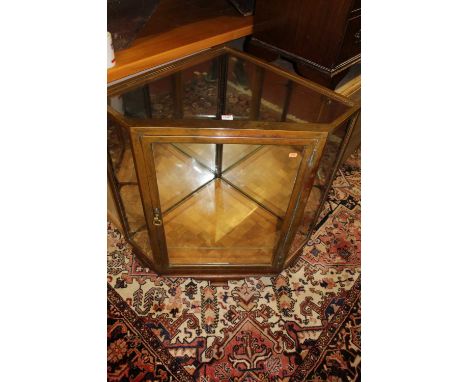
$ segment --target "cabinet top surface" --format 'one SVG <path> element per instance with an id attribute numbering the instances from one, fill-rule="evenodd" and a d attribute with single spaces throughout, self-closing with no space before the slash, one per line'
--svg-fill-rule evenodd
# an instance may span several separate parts
<path id="1" fill-rule="evenodd" d="M 215 124 L 207 123 L 206 127 L 224 127 L 233 129 L 278 130 L 290 130 L 299 131 L 310 130 L 313 123 L 318 131 L 328 130 L 324 125 L 331 129 L 346 121 L 358 108 L 351 100 L 323 87 L 242 52 L 226 47 L 220 47 L 159 67 L 127 80 L 108 87 L 109 105 L 109 112 L 124 124 L 144 127 L 159 126 L 180 128 L 186 126 L 198 127 L 202 126 L 201 120 L 218 120 Z"/>

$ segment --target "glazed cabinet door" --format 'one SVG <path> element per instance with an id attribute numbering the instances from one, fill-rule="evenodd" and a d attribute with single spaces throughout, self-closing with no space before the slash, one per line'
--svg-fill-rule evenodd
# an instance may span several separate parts
<path id="1" fill-rule="evenodd" d="M 172 274 L 250 274 L 276 272 L 281 268 L 310 187 L 311 180 L 327 134 L 317 133 L 317 139 L 280 139 L 266 136 L 264 131 L 242 138 L 242 132 L 233 134 L 224 130 L 170 129 L 170 135 L 166 135 L 162 129 L 135 127 L 131 134 L 137 169 L 141 185 L 143 203 L 148 215 L 148 229 L 157 266 L 161 272 Z"/>

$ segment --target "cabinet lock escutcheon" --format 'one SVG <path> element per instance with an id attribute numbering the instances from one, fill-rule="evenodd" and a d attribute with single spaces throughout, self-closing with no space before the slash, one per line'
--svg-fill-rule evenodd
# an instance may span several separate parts
<path id="1" fill-rule="evenodd" d="M 160 211 L 158 208 L 154 208 L 153 213 L 153 225 L 158 226 L 162 225 L 162 223 Z"/>

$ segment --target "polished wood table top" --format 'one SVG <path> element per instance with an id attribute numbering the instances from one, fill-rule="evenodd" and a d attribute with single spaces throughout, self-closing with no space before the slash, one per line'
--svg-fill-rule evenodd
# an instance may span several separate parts
<path id="1" fill-rule="evenodd" d="M 154 14 L 129 48 L 115 53 L 116 65 L 107 71 L 107 82 L 110 83 L 152 67 L 160 65 L 195 53 L 214 46 L 251 34 L 253 30 L 253 16 L 242 16 L 225 0 L 211 0 L 207 2 L 200 0 L 162 0 Z"/>

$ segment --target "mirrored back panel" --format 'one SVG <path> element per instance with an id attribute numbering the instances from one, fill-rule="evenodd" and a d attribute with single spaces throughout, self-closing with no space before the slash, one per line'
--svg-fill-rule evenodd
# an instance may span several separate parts
<path id="1" fill-rule="evenodd" d="M 194 265 L 233 265 L 250 264 L 271 266 L 302 158 L 302 147 L 295 147 L 288 145 L 155 143 L 154 143 L 151 144 L 152 162 L 155 170 L 168 256 L 169 266 Z"/>

